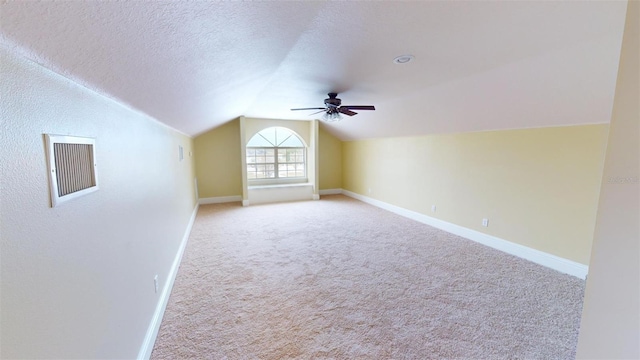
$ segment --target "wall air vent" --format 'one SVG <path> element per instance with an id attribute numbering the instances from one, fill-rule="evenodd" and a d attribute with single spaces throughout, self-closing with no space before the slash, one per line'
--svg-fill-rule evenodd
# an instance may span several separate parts
<path id="1" fill-rule="evenodd" d="M 55 135 L 45 134 L 47 152 L 48 166 L 51 200 L 51 206 L 54 207 L 68 201 L 98 190 L 97 167 L 95 159 L 95 139 L 91 138 Z"/>

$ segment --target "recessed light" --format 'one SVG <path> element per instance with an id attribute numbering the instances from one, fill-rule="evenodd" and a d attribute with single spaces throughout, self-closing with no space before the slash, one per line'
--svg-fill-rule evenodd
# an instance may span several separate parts
<path id="1" fill-rule="evenodd" d="M 405 64 L 411 62 L 414 58 L 414 56 L 412 55 L 400 55 L 402 56 L 398 56 L 392 61 L 396 64 Z"/>

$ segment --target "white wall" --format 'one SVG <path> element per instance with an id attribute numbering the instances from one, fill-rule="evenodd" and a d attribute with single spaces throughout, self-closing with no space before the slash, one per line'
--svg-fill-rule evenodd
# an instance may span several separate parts
<path id="1" fill-rule="evenodd" d="M 608 144 L 589 272 L 586 288 L 583 313 L 577 352 L 577 359 L 640 359 L 640 353 L 640 125 L 640 55 L 640 1 L 629 1 Z"/>
<path id="2" fill-rule="evenodd" d="M 170 268 L 195 206 L 193 165 L 189 153 L 192 147 L 192 139 L 114 101 L 97 94 L 0 47 L 0 121 L 0 268 L 1 272 L 0 317 L 1 331 L 0 358 L 135 358 L 139 352 Z M 101 190 L 54 208 L 50 208 L 43 133 L 95 137 Z M 160 277 L 160 291 L 155 294 L 153 280 L 155 273 Z M 181 163 L 178 159 L 178 145 L 184 146 L 185 158 Z"/>

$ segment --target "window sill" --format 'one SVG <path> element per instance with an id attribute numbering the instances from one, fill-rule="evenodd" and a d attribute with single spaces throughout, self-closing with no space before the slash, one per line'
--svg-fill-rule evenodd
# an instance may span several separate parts
<path id="1" fill-rule="evenodd" d="M 308 182 L 304 182 L 306 183 L 296 183 L 274 184 L 267 184 L 253 185 L 249 185 L 248 188 L 250 190 L 257 189 L 278 188 L 285 188 L 302 187 L 313 186 L 313 184 Z"/>

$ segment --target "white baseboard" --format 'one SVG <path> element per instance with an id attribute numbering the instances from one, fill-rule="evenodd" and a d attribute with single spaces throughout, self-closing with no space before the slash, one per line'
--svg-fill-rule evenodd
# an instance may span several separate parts
<path id="1" fill-rule="evenodd" d="M 344 190 L 340 189 L 325 189 L 323 190 L 319 190 L 319 195 L 331 195 L 342 194 Z"/>
<path id="2" fill-rule="evenodd" d="M 139 360 L 147 360 L 150 358 L 163 317 L 179 267 L 188 239 L 198 211 L 199 205 L 197 204 L 194 209 L 173 262 L 172 266 L 168 274 L 168 277 L 159 299 L 153 316 L 137 358 Z"/>
<path id="3" fill-rule="evenodd" d="M 238 202 L 242 201 L 242 197 L 241 195 L 238 195 L 234 196 L 225 196 L 219 197 L 199 198 L 198 203 L 202 205 L 207 204 L 225 203 L 232 202 Z"/>
<path id="4" fill-rule="evenodd" d="M 474 230 L 470 229 L 397 206 L 387 203 L 345 190 L 341 190 L 342 194 L 411 219 L 482 244 L 507 253 L 533 262 L 547 267 L 585 280 L 588 272 L 588 266 L 531 248 L 502 239 Z"/>

